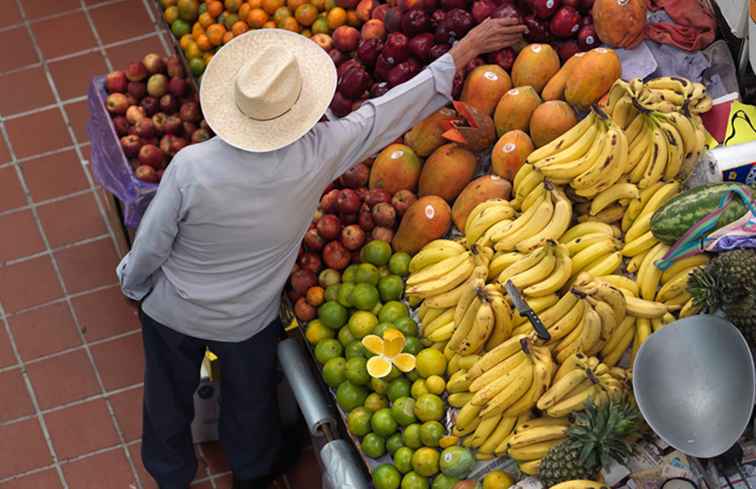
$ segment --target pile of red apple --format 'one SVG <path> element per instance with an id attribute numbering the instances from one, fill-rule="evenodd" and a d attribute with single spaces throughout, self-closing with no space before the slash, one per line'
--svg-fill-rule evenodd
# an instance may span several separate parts
<path id="1" fill-rule="evenodd" d="M 563 63 L 577 52 L 589 50 L 599 46 L 601 42 L 594 27 L 591 12 L 594 0 L 518 0 L 517 6 L 523 14 L 523 22 L 529 31 L 525 36 L 526 40 L 533 43 L 550 43 L 556 48 Z M 486 2 L 492 0 L 476 0 L 480 2 Z"/>
<path id="2" fill-rule="evenodd" d="M 370 167 L 369 162 L 358 164 L 344 174 L 326 189 L 321 198 L 320 205 L 311 225 L 305 234 L 296 265 L 291 275 L 289 296 L 293 303 L 305 294 L 309 288 L 318 284 L 318 274 L 325 269 L 340 271 L 352 263 L 360 263 L 360 250 L 364 244 L 372 240 L 391 241 L 402 216 L 410 205 L 415 202 L 416 197 L 411 191 L 403 190 L 393 195 L 380 188 L 367 189 Z"/>
<path id="3" fill-rule="evenodd" d="M 129 64 L 125 71 L 118 70 L 107 74 L 104 87 L 109 94 L 105 102 L 122 148 L 134 171 L 135 176 L 142 181 L 154 183 L 159 182 L 166 167 L 174 155 L 186 145 L 207 140 L 212 134 L 202 116 L 196 92 L 187 78 L 182 62 L 175 56 L 164 58 L 151 52 L 140 61 Z"/>

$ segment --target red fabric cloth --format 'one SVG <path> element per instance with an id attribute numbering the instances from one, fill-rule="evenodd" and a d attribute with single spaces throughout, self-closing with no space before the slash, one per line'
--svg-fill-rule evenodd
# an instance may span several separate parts
<path id="1" fill-rule="evenodd" d="M 646 27 L 646 33 L 647 37 L 657 42 L 670 44 L 686 51 L 695 51 L 703 49 L 715 40 L 716 28 L 716 21 L 712 12 L 700 0 L 648 0 L 648 10 L 656 11 L 664 9 L 673 22 L 648 23 Z"/>

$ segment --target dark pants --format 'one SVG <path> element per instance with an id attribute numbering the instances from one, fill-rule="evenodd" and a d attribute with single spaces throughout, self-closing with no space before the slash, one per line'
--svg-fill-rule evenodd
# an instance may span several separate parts
<path id="1" fill-rule="evenodd" d="M 162 489 L 186 489 L 194 478 L 197 468 L 190 427 L 194 416 L 193 397 L 199 383 L 199 370 L 207 347 L 219 357 L 221 368 L 221 392 L 219 433 L 224 450 L 235 476 L 240 479 L 254 479 L 271 475 L 281 444 L 281 434 L 276 392 L 277 377 L 276 366 L 276 346 L 282 330 L 279 320 L 275 321 L 250 339 L 236 343 L 203 340 L 179 333 L 157 322 L 145 314 L 140 308 L 146 362 L 145 367 L 142 456 L 145 467 Z"/>

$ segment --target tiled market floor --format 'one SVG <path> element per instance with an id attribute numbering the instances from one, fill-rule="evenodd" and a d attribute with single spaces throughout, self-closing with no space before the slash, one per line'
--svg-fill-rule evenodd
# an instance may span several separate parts
<path id="1" fill-rule="evenodd" d="M 94 184 L 88 163 L 89 147 L 85 127 L 88 116 L 85 94 L 90 77 L 121 67 L 149 52 L 168 52 L 168 39 L 162 39 L 151 0 L 0 0 L 0 103 L 0 441 L 0 489 L 132 489 L 157 487 L 145 474 L 139 454 L 143 365 L 141 340 L 136 313 L 120 296 L 114 273 L 117 258 L 115 234 L 105 215 L 105 194 Z M 195 488 L 230 488 L 228 468 L 218 444 L 198 446 L 200 465 Z M 302 462 L 288 475 L 291 488 L 316 488 L 317 471 L 312 453 L 306 452 Z"/>

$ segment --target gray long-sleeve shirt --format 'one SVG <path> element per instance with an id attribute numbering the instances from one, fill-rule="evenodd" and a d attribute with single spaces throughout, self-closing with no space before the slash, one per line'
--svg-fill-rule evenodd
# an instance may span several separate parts
<path id="1" fill-rule="evenodd" d="M 159 189 L 142 220 L 131 250 L 120 263 L 117 270 L 123 293 L 134 300 L 145 298 L 142 309 L 151 317 L 174 330 L 196 337 L 219 341 L 238 342 L 254 336 L 278 315 L 281 291 L 296 260 L 299 246 L 317 208 L 322 190 L 340 174 L 393 141 L 414 125 L 450 101 L 455 67 L 451 56 L 447 53 L 411 80 L 368 102 L 348 116 L 339 120 L 317 124 L 306 136 L 284 148 L 270 153 L 250 153 L 233 148 L 216 137 L 204 143 L 188 146 L 177 154 L 163 176 Z"/>

